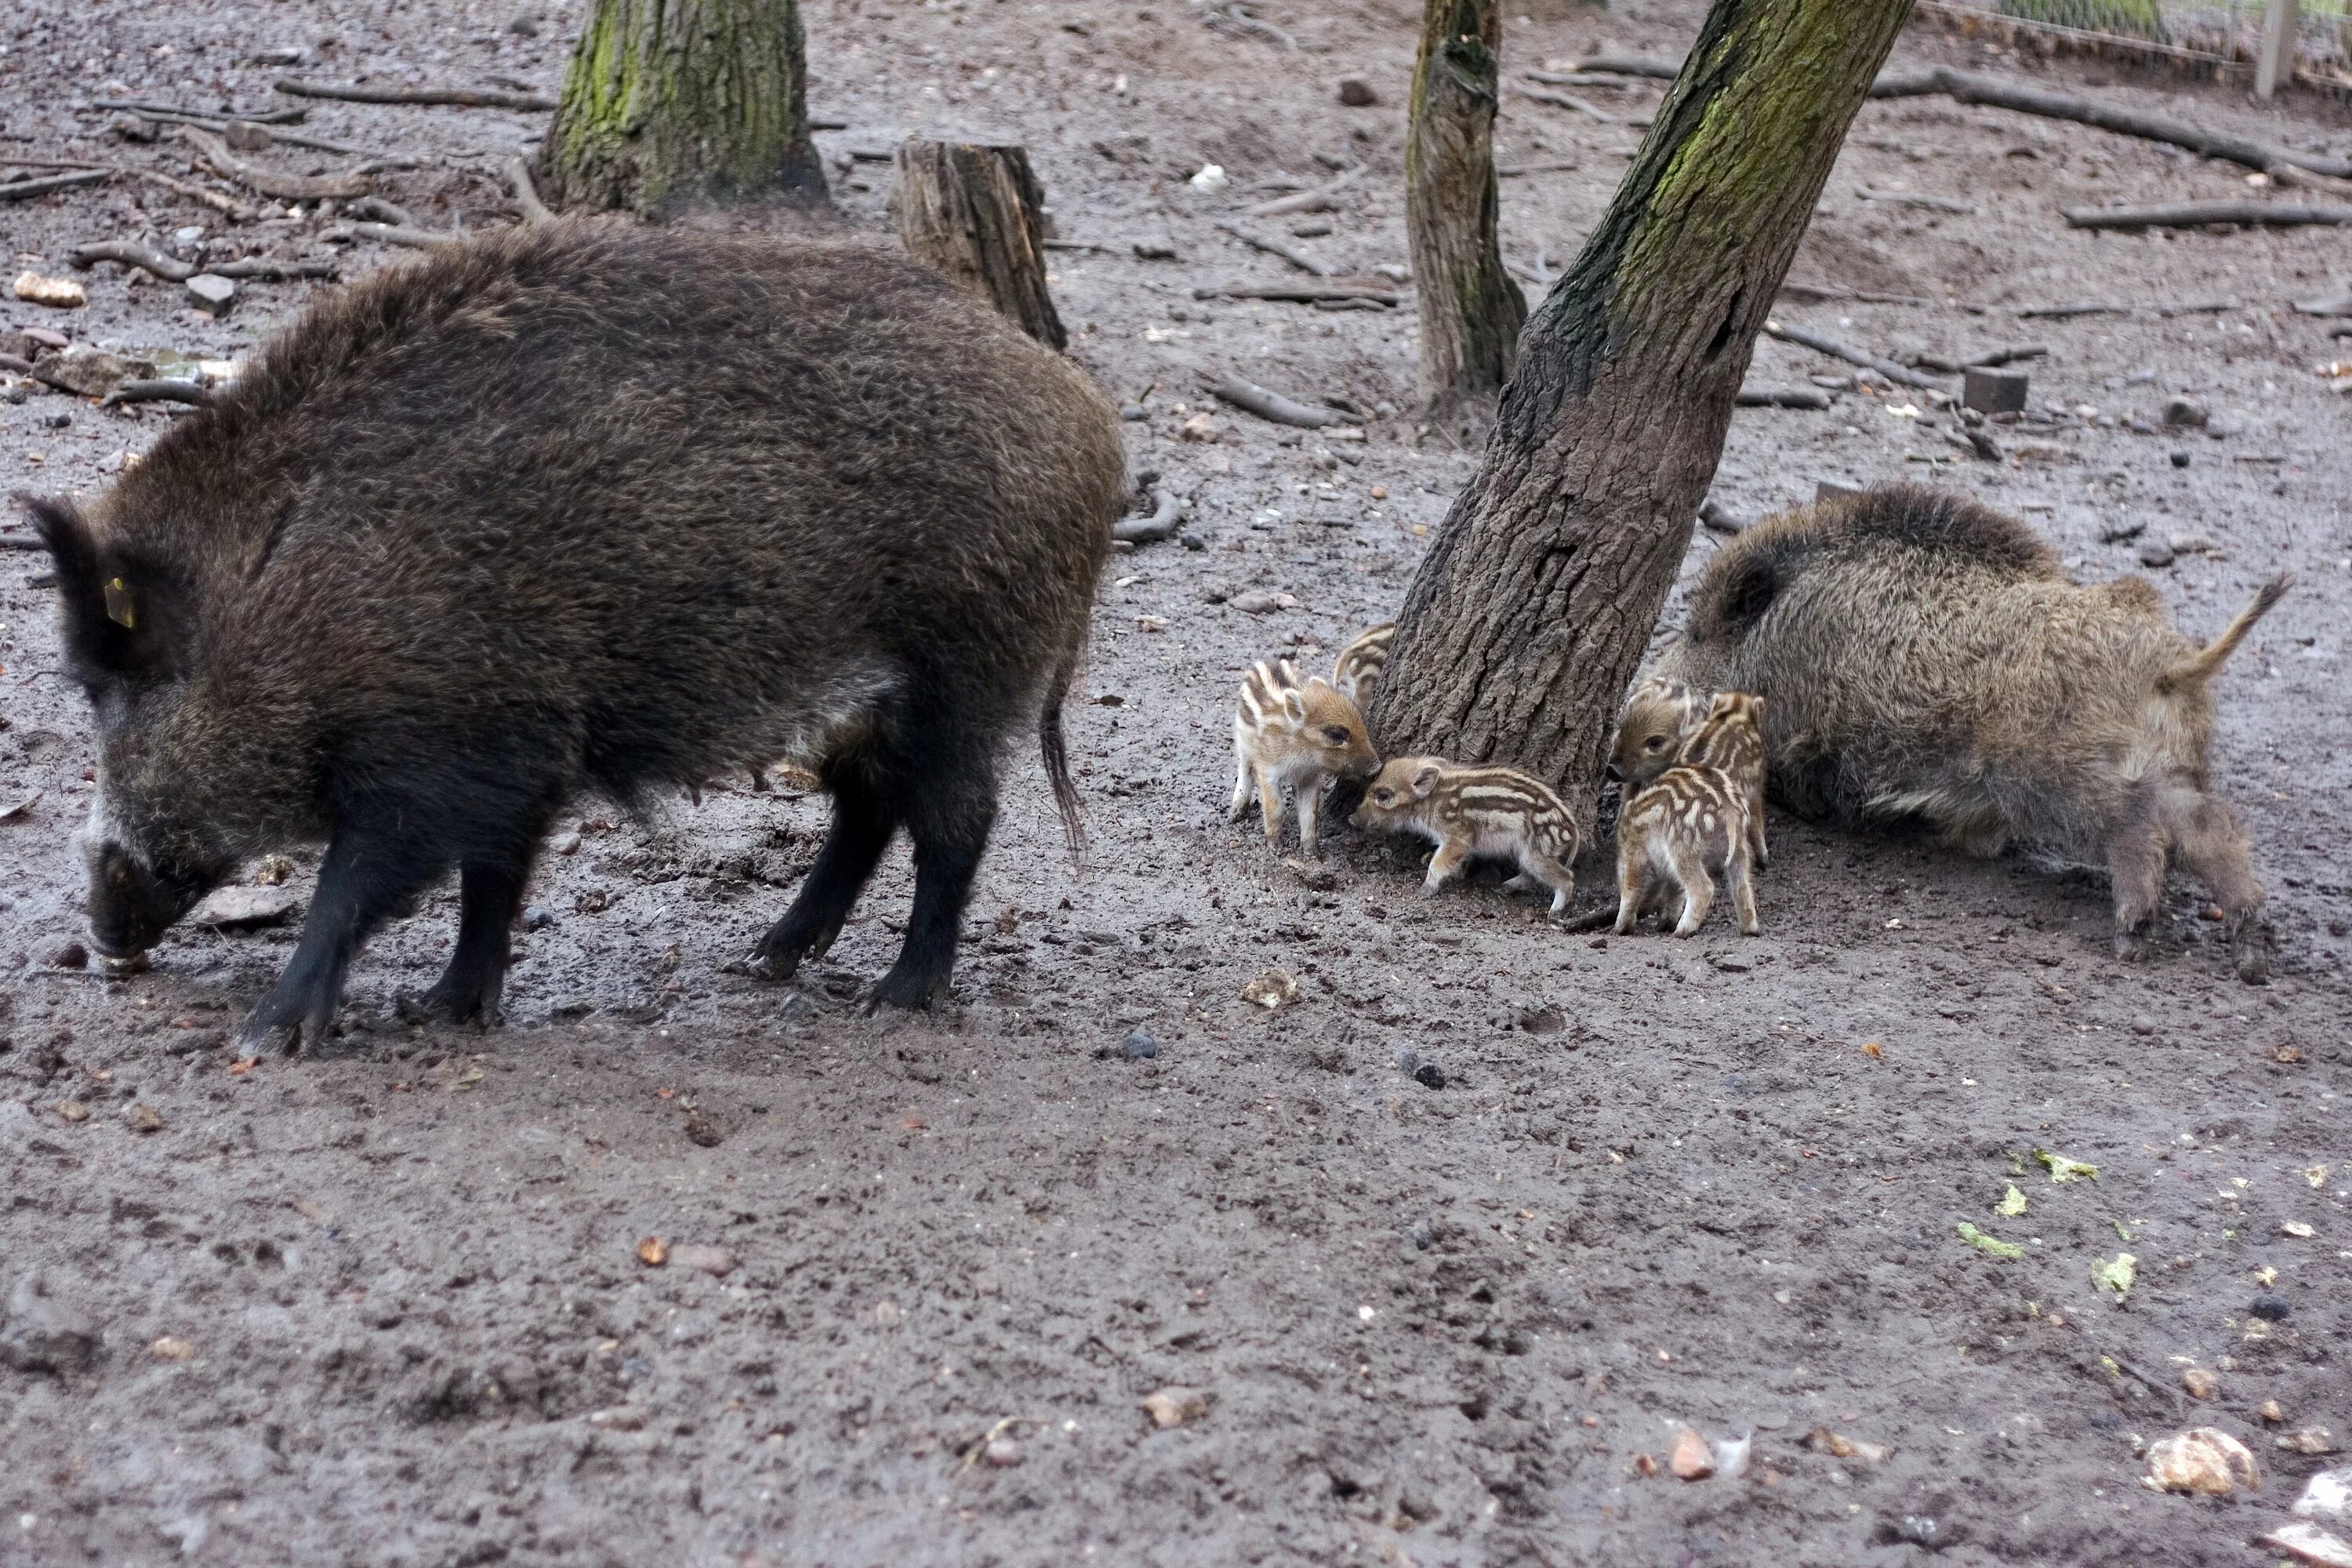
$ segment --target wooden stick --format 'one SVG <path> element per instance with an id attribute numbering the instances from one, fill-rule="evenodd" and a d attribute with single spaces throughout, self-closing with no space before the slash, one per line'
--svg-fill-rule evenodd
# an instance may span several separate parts
<path id="1" fill-rule="evenodd" d="M 1360 164 L 1344 172 L 1334 180 L 1321 186 L 1263 202 L 1245 209 L 1245 216 L 1264 217 L 1333 210 L 1336 205 L 1333 198 L 1363 173 L 1363 166 Z"/>
<path id="2" fill-rule="evenodd" d="M 462 237 L 453 232 L 428 231 L 407 226 L 372 222 L 358 222 L 333 225 L 320 231 L 320 238 L 330 241 L 354 239 L 364 239 L 406 247 L 423 247 L 455 242 Z"/>
<path id="3" fill-rule="evenodd" d="M 111 170 L 93 170 L 57 174 L 0 185 L 0 203 L 15 202 L 79 185 L 103 182 L 112 177 Z"/>
<path id="4" fill-rule="evenodd" d="M 1519 95 L 1536 101 L 1577 111 L 1603 124 L 1646 130 L 1653 123 L 1649 118 L 1614 115 L 1574 96 L 1535 88 L 1518 87 Z"/>
<path id="5" fill-rule="evenodd" d="M 221 140 L 196 127 L 184 125 L 179 129 L 182 138 L 196 147 L 216 172 L 266 195 L 283 200 L 319 200 L 360 197 L 372 190 L 372 179 L 364 174 L 317 177 L 282 174 L 237 159 Z"/>
<path id="6" fill-rule="evenodd" d="M 1858 291 L 1794 281 L 1784 281 L 1778 292 L 1797 300 L 1816 302 L 1844 301 L 1920 307 L 1932 305 L 1935 301 L 1926 298 L 1872 291 Z"/>
<path id="7" fill-rule="evenodd" d="M 1998 348 L 1967 359 L 1954 360 L 1933 354 L 1914 355 L 1912 363 L 1921 368 L 1952 375 L 1970 368 L 1995 368 L 2017 361 L 2042 357 L 2050 353 L 2046 345 L 2034 344 L 2017 347 Z"/>
<path id="8" fill-rule="evenodd" d="M 1837 341 L 1802 328 L 1787 326 L 1769 321 L 1764 329 L 1768 335 L 1812 349 L 1816 352 L 1870 370 L 1892 383 L 1917 388 L 1941 387 L 1942 382 Z"/>
<path id="9" fill-rule="evenodd" d="M 556 215 L 545 205 L 536 191 L 527 161 L 519 155 L 506 160 L 503 169 L 513 193 L 515 205 L 527 223 L 548 223 L 555 221 Z"/>
<path id="10" fill-rule="evenodd" d="M 1517 177 L 1544 173 L 1571 171 L 1579 168 L 1580 163 L 1571 160 L 1551 160 L 1518 164 L 1497 165 L 1496 174 L 1499 178 Z"/>
<path id="11" fill-rule="evenodd" d="M 1112 533 L 1113 540 L 1139 544 L 1162 542 L 1173 536 L 1181 522 L 1183 499 L 1169 489 L 1160 488 L 1154 490 L 1155 510 L 1149 518 L 1126 518 L 1114 524 Z"/>
<path id="12" fill-rule="evenodd" d="M 252 126 L 268 135 L 271 142 L 331 153 L 340 155 L 358 155 L 359 149 L 321 138 L 281 130 L 276 124 L 234 117 L 150 110 L 127 110 L 147 123 L 191 125 L 218 132 L 232 125 Z M 299 118 L 302 110 L 291 111 Z"/>
<path id="13" fill-rule="evenodd" d="M 1239 283 L 1195 288 L 1194 299 L 1223 298 L 1295 302 L 1354 301 L 1393 307 L 1400 299 L 1392 288 L 1381 285 L 1339 280 L 1318 284 L 1257 284 Z"/>
<path id="14" fill-rule="evenodd" d="M 29 374 L 34 367 L 31 361 L 12 353 L 0 353 L 0 373 L 22 375 Z"/>
<path id="15" fill-rule="evenodd" d="M 130 380 L 121 383 L 101 399 L 100 407 L 154 402 L 174 402 L 200 405 L 208 405 L 215 400 L 213 390 L 184 380 L 158 378 Z"/>
<path id="16" fill-rule="evenodd" d="M 2352 317 L 2352 289 L 2333 298 L 2321 298 L 2294 302 L 2293 309 L 2299 313 L 2319 317 Z"/>
<path id="17" fill-rule="evenodd" d="M 2160 206 L 2065 209 L 2063 215 L 2070 226 L 2094 230 L 2142 230 L 2153 227 L 2192 227 L 2219 224 L 2257 226 L 2339 226 L 2352 224 L 2352 206 L 2323 206 L 2243 201 L 2214 201 Z"/>
<path id="18" fill-rule="evenodd" d="M 2352 176 L 2352 161 L 2304 153 L 2211 131 L 2179 121 L 1941 67 L 1933 73 L 1940 90 L 1962 103 L 1990 106 L 2088 125 L 2117 133 L 2180 146 L 2193 152 L 2262 171 L 2277 163 L 2334 177 Z"/>
<path id="19" fill-rule="evenodd" d="M 1979 210 L 1978 205 L 1952 198 L 1901 192 L 1882 191 L 1865 187 L 1857 187 L 1856 194 L 1860 199 L 1870 202 L 1880 202 L 1964 216 L 1974 216 Z"/>
<path id="20" fill-rule="evenodd" d="M 1579 71 L 1636 77 L 1671 81 L 1680 75 L 1681 62 L 1649 57 L 1603 55 L 1576 62 L 1574 68 Z"/>
<path id="21" fill-rule="evenodd" d="M 250 221 L 255 215 L 253 211 L 227 195 L 149 169 L 131 167 L 120 171 L 134 177 L 145 180 L 218 212 L 238 222 Z"/>
<path id="22" fill-rule="evenodd" d="M 172 117 L 223 122 L 234 119 L 269 126 L 300 123 L 308 111 L 298 106 L 277 109 L 225 113 L 140 100 L 96 100 L 90 105 L 95 110 L 123 111 L 152 117 Z"/>
<path id="23" fill-rule="evenodd" d="M 1269 38 L 1291 52 L 1297 52 L 1298 46 L 1293 37 L 1284 29 L 1247 15 L 1238 3 L 1227 6 L 1223 12 L 1213 14 L 1216 19 L 1228 21 L 1246 30 Z"/>
<path id="24" fill-rule="evenodd" d="M 1813 388 L 1742 388 L 1737 393 L 1736 403 L 1738 406 L 1768 406 L 1811 410 L 1826 410 L 1832 406 L 1832 400 L 1826 392 Z"/>
<path id="25" fill-rule="evenodd" d="M 530 111 L 551 110 L 556 107 L 555 100 L 534 94 L 492 89 L 446 88 L 382 88 L 361 84 L 320 83 L 294 79 L 279 79 L 273 84 L 276 90 L 293 96 L 380 104 L 407 104 L 500 109 Z"/>
<path id="26" fill-rule="evenodd" d="M 1307 405 L 1234 376 L 1225 375 L 1211 382 L 1207 389 L 1222 401 L 1275 423 L 1312 429 L 1351 423 L 1350 417 L 1333 410 Z"/>
<path id="27" fill-rule="evenodd" d="M 200 272 L 235 279 L 277 279 L 332 277 L 338 267 L 333 261 L 288 261 L 256 257 L 200 267 L 168 257 L 148 247 L 127 241 L 101 241 L 79 246 L 68 254 L 70 265 L 82 269 L 106 260 L 145 270 L 163 281 L 183 282 Z"/>
<path id="28" fill-rule="evenodd" d="M 1225 220 L 1215 220 L 1214 226 L 1255 248 L 1278 257 L 1317 278 L 1329 278 L 1332 270 L 1295 247 L 1258 236 Z"/>
<path id="29" fill-rule="evenodd" d="M 2063 319 L 2091 314 L 2130 314 L 2144 310 L 2167 318 L 2178 315 L 2222 312 L 2242 309 L 2242 300 L 2231 299 L 2200 301 L 2123 302 L 2087 301 L 2021 308 L 2018 313 L 2023 319 Z"/>

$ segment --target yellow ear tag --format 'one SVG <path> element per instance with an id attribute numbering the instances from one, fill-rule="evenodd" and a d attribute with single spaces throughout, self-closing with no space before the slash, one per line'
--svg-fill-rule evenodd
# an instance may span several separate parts
<path id="1" fill-rule="evenodd" d="M 104 588 L 104 599 L 108 618 L 127 629 L 135 629 L 136 620 L 134 602 L 131 591 L 123 579 L 118 576 L 109 581 Z"/>

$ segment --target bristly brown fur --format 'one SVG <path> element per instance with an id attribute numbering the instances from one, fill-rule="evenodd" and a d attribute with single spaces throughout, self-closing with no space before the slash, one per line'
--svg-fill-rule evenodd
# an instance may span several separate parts
<path id="1" fill-rule="evenodd" d="M 1748 530 L 1714 554 L 1693 597 L 1690 624 L 1651 674 L 1706 691 L 1749 690 L 1768 699 L 1763 725 L 1772 793 L 1801 812 L 1859 822 L 1919 816 L 1963 848 L 1990 855 L 2018 840 L 2107 859 L 2115 881 L 2117 950 L 2137 953 L 2170 858 L 2200 876 L 2221 904 L 2247 979 L 2266 973 L 2269 948 L 2248 847 L 2227 806 L 2207 796 L 2212 677 L 2288 584 L 2268 582 L 2221 637 L 2200 647 L 2175 630 L 2156 589 L 2137 577 L 2088 587 L 2069 580 L 2053 551 L 2021 522 L 1969 500 L 1904 485 L 1801 509 Z"/>
<path id="2" fill-rule="evenodd" d="M 227 391 L 163 437 L 146 460 L 52 540 L 140 623 L 124 628 L 87 584 L 64 598 L 66 645 L 93 687 L 147 694 L 103 726 L 102 808 L 120 861 L 158 880 L 146 915 L 99 931 L 102 945 L 150 942 L 179 892 L 287 839 L 329 838 L 328 875 L 349 861 L 407 884 L 462 866 L 467 910 L 458 954 L 431 1001 L 446 1012 L 488 1012 L 505 961 L 500 905 L 519 890 L 545 822 L 583 789 L 627 799 L 793 758 L 817 771 L 836 800 L 835 837 L 761 958 L 780 974 L 828 942 L 894 830 L 915 839 L 919 889 L 906 951 L 877 994 L 911 1005 L 945 984 L 961 904 L 995 813 L 995 770 L 1006 739 L 1033 722 L 1057 801 L 1076 835 L 1057 709 L 1084 644 L 1097 574 L 1125 486 L 1116 414 L 1083 374 L 919 266 L 871 247 L 566 221 L 438 248 L 314 304 Z M 305 949 L 256 1022 L 323 1027 L 346 959 L 305 937 Z M 373 925 L 384 891 L 370 882 L 347 917 Z"/>

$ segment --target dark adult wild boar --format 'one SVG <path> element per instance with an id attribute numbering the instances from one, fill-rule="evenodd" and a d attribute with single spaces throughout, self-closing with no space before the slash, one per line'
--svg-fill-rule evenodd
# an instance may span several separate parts
<path id="1" fill-rule="evenodd" d="M 2113 873 L 2117 952 L 2137 956 L 2172 858 L 2201 879 L 2223 910 L 2243 977 L 2266 973 L 2269 949 L 2247 842 L 2228 807 L 2208 793 L 2212 679 L 2251 627 L 2285 592 L 2287 578 L 2269 581 L 2217 640 L 2200 647 L 2175 630 L 2154 587 L 2137 576 L 2086 587 L 2070 581 L 2053 550 L 2021 522 L 1967 499 L 1916 487 L 1890 486 L 1781 514 L 1743 532 L 1713 556 L 1693 597 L 1688 626 L 1653 671 L 1705 690 L 1740 689 L 1762 695 L 1771 789 L 1799 812 L 1854 821 L 1925 817 L 1958 847 L 1989 856 L 2019 840 L 2105 860 Z"/>
<path id="2" fill-rule="evenodd" d="M 514 919 L 540 839 L 565 802 L 588 790 L 625 800 L 791 758 L 815 769 L 834 798 L 834 823 L 814 868 L 754 957 L 779 978 L 829 944 L 897 829 L 913 841 L 917 888 L 902 949 L 874 999 L 922 1006 L 950 980 L 961 912 L 997 812 L 996 769 L 1009 736 L 1032 724 L 1075 834 L 1058 712 L 1082 645 L 1125 469 L 1114 412 L 1080 372 L 926 269 L 856 247 L 562 224 L 451 247 L 361 282 L 307 311 L 219 401 L 178 423 L 116 487 L 88 507 L 32 503 L 57 566 L 68 666 L 93 702 L 102 758 L 89 843 L 92 935 L 107 955 L 137 955 L 247 858 L 298 840 L 327 846 L 299 949 L 246 1033 L 317 1037 L 331 1024 L 352 954 L 393 909 L 454 865 L 462 879 L 459 940 L 425 1005 L 452 1019 L 495 1016 Z"/>

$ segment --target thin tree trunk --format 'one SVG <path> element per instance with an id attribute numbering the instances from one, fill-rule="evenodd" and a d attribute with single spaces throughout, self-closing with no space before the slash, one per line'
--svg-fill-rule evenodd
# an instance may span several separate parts
<path id="1" fill-rule="evenodd" d="M 1373 718 L 1385 746 L 1525 767 L 1555 783 L 1588 823 L 1620 700 L 1645 647 L 1692 534 L 1754 345 L 1849 126 L 1909 11 L 1909 0 L 1717 0 L 1633 163 L 1584 249 L 1531 316 L 1478 473 L 1454 505 L 1409 590 Z"/>
<path id="2" fill-rule="evenodd" d="M 547 198 L 557 208 L 624 209 L 650 216 L 685 205 L 776 195 L 823 201 L 825 183 L 807 125 L 803 30 L 797 0 L 596 0 L 572 56 L 545 151 Z"/>
<path id="3" fill-rule="evenodd" d="M 1406 158 L 1406 205 L 1411 260 L 1420 303 L 1420 349 L 1423 394 L 1430 414 L 1444 417 L 1466 405 L 1488 405 L 1510 379 L 1527 310 L 1525 296 L 1502 265 L 1497 235 L 1498 194 L 1491 132 L 1497 110 L 1501 0 L 1427 0 L 1410 107 Z"/>
<path id="4" fill-rule="evenodd" d="M 908 139 L 898 150 L 888 206 L 907 251 L 983 299 L 1034 337 L 1058 350 L 1066 346 L 1066 335 L 1045 283 L 1042 191 L 1022 147 Z"/>

